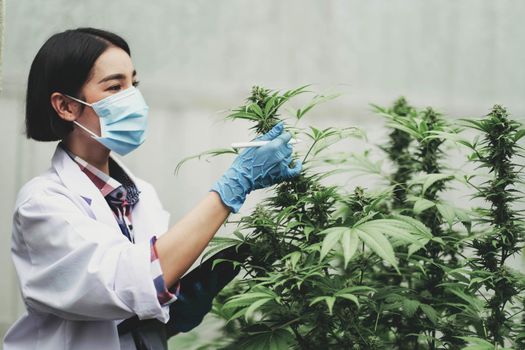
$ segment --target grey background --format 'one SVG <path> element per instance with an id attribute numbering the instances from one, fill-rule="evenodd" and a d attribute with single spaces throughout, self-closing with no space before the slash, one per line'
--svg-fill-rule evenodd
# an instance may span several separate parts
<path id="1" fill-rule="evenodd" d="M 115 31 L 129 42 L 143 93 L 150 106 L 150 126 L 147 142 L 138 150 L 124 159 L 130 168 L 155 186 L 174 223 L 198 202 L 232 161 L 228 157 L 208 163 L 195 161 L 186 166 L 177 177 L 173 173 L 176 163 L 184 157 L 212 148 L 228 146 L 231 142 L 248 140 L 253 136 L 246 132 L 248 124 L 224 122 L 225 110 L 241 104 L 254 84 L 280 89 L 287 89 L 310 83 L 317 92 L 342 92 L 343 96 L 314 111 L 305 122 L 320 126 L 358 126 L 368 131 L 372 142 L 381 142 L 385 135 L 382 119 L 372 115 L 368 103 L 386 104 L 402 94 L 417 106 L 432 105 L 452 117 L 485 115 L 494 103 L 504 104 L 518 120 L 525 114 L 525 56 L 525 1 L 455 0 L 408 1 L 396 0 L 340 1 L 286 0 L 248 1 L 244 0 L 138 1 L 4 0 L 6 5 L 0 112 L 2 131 L 0 139 L 2 178 L 0 184 L 0 337 L 23 310 L 9 252 L 11 216 L 17 191 L 28 179 L 47 169 L 55 145 L 28 141 L 23 135 L 24 97 L 26 80 L 31 62 L 43 42 L 52 34 L 69 28 L 92 26 Z M 262 195 L 255 193 L 241 211 L 246 214 Z M 356 142 L 355 149 L 364 147 Z"/>

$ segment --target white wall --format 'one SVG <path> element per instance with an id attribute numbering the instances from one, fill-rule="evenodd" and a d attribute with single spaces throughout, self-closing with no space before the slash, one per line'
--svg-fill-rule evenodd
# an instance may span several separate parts
<path id="1" fill-rule="evenodd" d="M 11 211 L 17 191 L 24 182 L 47 168 L 54 146 L 26 140 L 23 135 L 24 97 L 26 79 L 32 59 L 43 42 L 53 33 L 81 26 L 99 27 L 117 32 L 128 40 L 144 94 L 151 107 L 151 125 L 148 142 L 125 160 L 135 172 L 155 185 L 174 222 L 195 205 L 229 164 L 228 158 L 208 163 L 195 161 L 184 168 L 177 178 L 173 174 L 176 163 L 185 156 L 249 138 L 242 126 L 222 121 L 224 110 L 241 104 L 254 83 L 283 90 L 312 82 L 317 91 L 340 91 L 346 95 L 313 113 L 309 120 L 318 125 L 357 125 L 371 131 L 373 141 L 383 137 L 382 119 L 370 116 L 368 102 L 387 104 L 402 93 L 418 106 L 431 104 L 453 117 L 486 114 L 494 102 L 504 104 L 516 117 L 525 115 L 525 33 L 522 20 L 525 16 L 525 1 L 462 0 L 410 1 L 406 0 L 336 1 L 293 0 L 245 1 L 241 0 L 139 1 L 6 0 L 6 18 L 3 71 L 3 91 L 0 97 L 0 117 L 3 127 L 0 139 L 2 179 L 0 185 L 0 335 L 23 309 L 18 297 L 17 283 L 9 255 Z"/>

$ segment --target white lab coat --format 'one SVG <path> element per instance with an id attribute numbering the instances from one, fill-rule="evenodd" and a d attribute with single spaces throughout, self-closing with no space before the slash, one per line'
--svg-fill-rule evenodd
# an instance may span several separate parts
<path id="1" fill-rule="evenodd" d="M 169 306 L 161 306 L 158 301 L 150 270 L 150 238 L 154 235 L 159 236 L 167 230 L 169 215 L 162 207 L 154 188 L 149 184 L 135 177 L 120 162 L 116 161 L 130 176 L 140 191 L 140 199 L 133 210 L 133 224 L 136 244 L 132 244 L 122 233 L 111 210 L 100 192 L 74 161 L 61 148 L 57 146 L 50 170 L 28 182 L 19 192 L 13 219 L 12 244 L 12 255 L 19 279 L 22 295 L 27 311 L 9 330 L 4 339 L 4 350 L 50 350 L 73 349 L 78 350 L 119 349 L 126 346 L 120 344 L 116 326 L 121 320 L 137 315 L 142 319 L 155 318 L 167 323 L 169 316 Z"/>

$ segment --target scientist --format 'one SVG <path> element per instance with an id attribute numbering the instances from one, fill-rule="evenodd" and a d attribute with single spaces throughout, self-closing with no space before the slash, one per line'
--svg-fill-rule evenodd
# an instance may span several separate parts
<path id="1" fill-rule="evenodd" d="M 4 339 L 4 350 L 27 349 L 49 350 L 136 349 L 166 348 L 166 337 L 162 338 L 162 330 L 119 332 L 119 325 L 125 319 L 156 320 L 160 324 L 169 323 L 171 306 L 181 302 L 191 302 L 179 284 L 180 278 L 194 263 L 231 212 L 237 213 L 250 191 L 267 187 L 298 175 L 301 170 L 300 161 L 291 169 L 292 146 L 288 142 L 291 136 L 280 123 L 257 140 L 271 141 L 262 147 L 245 149 L 236 158 L 229 169 L 214 184 L 206 196 L 176 224 L 168 228 L 169 214 L 164 210 L 152 185 L 133 175 L 111 152 L 124 156 L 139 147 L 145 140 L 148 117 L 148 107 L 140 91 L 128 44 L 116 34 L 94 28 L 81 28 L 56 34 L 47 40 L 34 58 L 29 72 L 26 101 L 26 137 L 40 141 L 60 141 L 52 158 L 49 170 L 31 180 L 19 191 L 14 210 L 12 234 L 12 255 L 20 283 L 21 292 L 27 311 L 9 330 Z"/>

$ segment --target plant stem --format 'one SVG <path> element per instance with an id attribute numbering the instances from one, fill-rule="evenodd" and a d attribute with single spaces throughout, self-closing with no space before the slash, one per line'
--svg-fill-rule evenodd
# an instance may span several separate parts
<path id="1" fill-rule="evenodd" d="M 306 164 L 306 160 L 310 153 L 313 148 L 318 141 L 319 140 L 315 140 L 310 147 L 307 152 L 304 158 L 303 159 L 302 163 L 305 164 Z"/>

